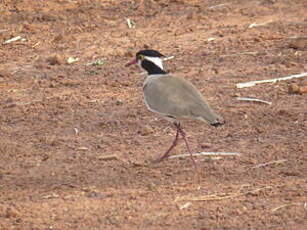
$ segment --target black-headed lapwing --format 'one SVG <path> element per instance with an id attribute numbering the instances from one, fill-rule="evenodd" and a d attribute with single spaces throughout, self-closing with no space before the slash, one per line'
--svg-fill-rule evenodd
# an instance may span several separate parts
<path id="1" fill-rule="evenodd" d="M 136 58 L 127 64 L 125 66 L 129 66 L 133 64 L 137 64 L 148 73 L 143 85 L 144 99 L 146 105 L 149 110 L 161 116 L 167 120 L 173 123 L 177 130 L 175 139 L 170 147 L 161 158 L 155 161 L 159 162 L 168 157 L 171 151 L 176 145 L 178 140 L 179 134 L 183 137 L 194 164 L 195 163 L 187 141 L 185 133 L 180 124 L 181 119 L 190 119 L 199 120 L 214 126 L 218 126 L 224 123 L 223 119 L 212 110 L 202 95 L 196 88 L 195 86 L 188 81 L 182 78 L 176 77 L 166 72 L 163 67 L 163 59 L 165 56 L 154 50 L 142 50 L 136 53 Z"/>

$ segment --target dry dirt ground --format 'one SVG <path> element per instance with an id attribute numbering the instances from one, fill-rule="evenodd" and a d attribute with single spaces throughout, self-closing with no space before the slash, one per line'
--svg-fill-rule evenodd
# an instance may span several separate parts
<path id="1" fill-rule="evenodd" d="M 236 0 L 232 1 L 220 0 L 145 0 L 141 1 L 55 0 L 50 1 L 2 0 L 0 4 L 0 167 L 0 229 L 38 229 L 66 230 L 71 229 L 93 230 L 105 229 L 307 229 L 307 166 L 306 147 L 307 119 L 306 94 L 288 94 L 288 84 L 299 83 L 299 79 L 238 89 L 235 83 L 286 76 L 307 71 L 307 51 L 303 48 L 294 49 L 290 44 L 295 36 L 306 36 L 307 30 L 306 0 Z M 138 67 L 125 68 L 124 64 L 131 60 L 135 52 L 145 47 L 153 48 L 175 58 L 164 63 L 169 71 L 194 83 L 218 113 L 228 122 L 222 127 L 214 128 L 196 121 L 188 121 L 183 124 L 193 152 L 205 151 L 238 152 L 242 156 L 227 156 L 219 158 L 197 157 L 198 173 L 189 158 L 169 159 L 159 164 L 151 164 L 151 160 L 161 156 L 173 140 L 175 131 L 170 125 L 147 110 L 142 99 L 142 76 Z M 236 100 L 237 96 L 258 98 L 270 101 L 271 105 Z M 183 141 L 172 154 L 187 153 Z M 20 40 L 6 44 L 2 42 L 20 35 Z M 136 28 L 128 28 L 126 18 L 131 19 Z M 75 63 L 67 64 L 68 57 L 79 58 Z"/>

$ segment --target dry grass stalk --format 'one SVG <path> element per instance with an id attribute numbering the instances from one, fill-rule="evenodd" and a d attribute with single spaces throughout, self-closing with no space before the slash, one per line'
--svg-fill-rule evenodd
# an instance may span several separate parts
<path id="1" fill-rule="evenodd" d="M 239 190 L 239 191 L 232 193 L 233 192 L 227 193 L 220 193 L 207 195 L 195 197 L 183 196 L 185 197 L 176 198 L 175 201 L 187 201 L 185 200 L 194 201 L 213 201 L 220 200 L 229 199 L 237 197 L 242 196 L 249 194 L 254 194 L 266 189 L 272 188 L 272 186 L 264 186 L 266 187 L 257 188 L 252 190 L 244 191 Z"/>
<path id="2" fill-rule="evenodd" d="M 74 128 L 75 134 L 78 135 L 79 131 L 77 128 Z"/>
<path id="3" fill-rule="evenodd" d="M 112 154 L 110 155 L 99 156 L 98 158 L 99 160 L 108 161 L 115 160 L 119 160 L 118 156 L 114 154 Z"/>
<path id="4" fill-rule="evenodd" d="M 179 207 L 180 210 L 185 209 L 191 206 L 193 204 L 190 202 L 188 202 Z"/>
<path id="5" fill-rule="evenodd" d="M 193 156 L 238 156 L 242 155 L 240 153 L 228 152 L 201 152 L 199 153 L 194 153 Z M 179 155 L 174 155 L 167 157 L 170 158 L 177 158 L 188 157 L 191 155 L 189 154 L 177 154 Z"/>
<path id="6" fill-rule="evenodd" d="M 245 51 L 247 52 L 243 52 L 230 54 L 221 55 L 221 57 L 228 57 L 233 56 L 248 55 L 256 55 L 260 52 L 252 51 Z"/>
<path id="7" fill-rule="evenodd" d="M 264 103 L 270 105 L 273 103 L 271 102 L 255 98 L 241 97 L 237 97 L 237 100 L 244 101 L 250 101 Z"/>
<path id="8" fill-rule="evenodd" d="M 254 169 L 268 166 L 274 164 L 279 164 L 283 163 L 287 161 L 286 159 L 280 159 L 282 160 L 277 160 L 265 163 L 262 163 L 255 166 L 250 169 Z"/>
<path id="9" fill-rule="evenodd" d="M 248 28 L 259 27 L 259 26 L 263 26 L 273 21 L 271 20 L 268 21 L 263 23 L 254 23 L 250 24 Z"/>
<path id="10" fill-rule="evenodd" d="M 269 79 L 265 80 L 253 81 L 242 83 L 240 83 L 236 84 L 236 87 L 239 88 L 251 87 L 257 85 L 257 84 L 268 83 L 275 83 L 279 81 L 289 80 L 295 78 L 300 78 L 305 77 L 307 76 L 307 72 L 304 72 L 304 73 L 293 75 L 288 76 L 279 78 Z"/>
<path id="11" fill-rule="evenodd" d="M 307 203 L 305 202 L 300 202 L 298 203 L 294 203 L 284 204 L 277 207 L 271 210 L 273 212 L 275 212 L 283 208 L 289 207 L 292 206 L 298 206 L 303 205 L 304 207 L 304 209 Z"/>
<path id="12" fill-rule="evenodd" d="M 232 3 L 223 3 L 225 4 L 220 4 L 208 7 L 208 9 L 212 9 L 226 6 L 226 5 L 230 5 Z"/>

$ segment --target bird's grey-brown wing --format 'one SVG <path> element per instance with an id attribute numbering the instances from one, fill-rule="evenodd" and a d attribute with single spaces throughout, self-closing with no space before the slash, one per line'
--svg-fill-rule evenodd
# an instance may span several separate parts
<path id="1" fill-rule="evenodd" d="M 167 116 L 171 116 L 179 119 L 184 118 L 199 119 L 207 122 L 211 124 L 216 122 L 219 118 L 212 110 L 198 90 L 189 82 L 181 78 L 179 78 L 169 75 L 166 76 L 156 77 L 153 76 L 145 82 L 144 87 L 144 97 L 146 104 L 150 110 Z"/>

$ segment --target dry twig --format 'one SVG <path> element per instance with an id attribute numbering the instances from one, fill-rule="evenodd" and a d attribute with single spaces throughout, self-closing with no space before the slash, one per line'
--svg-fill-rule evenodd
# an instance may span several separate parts
<path id="1" fill-rule="evenodd" d="M 254 194 L 266 189 L 272 188 L 272 186 L 266 186 L 264 187 L 258 188 L 251 190 L 241 192 L 241 191 L 236 192 L 232 193 L 221 193 L 206 195 L 202 196 L 194 197 L 185 196 L 178 198 L 175 199 L 175 202 L 178 201 L 188 200 L 193 201 L 209 201 L 218 200 L 229 199 L 245 195 L 250 194 Z"/>
<path id="2" fill-rule="evenodd" d="M 127 24 L 130 29 L 133 28 L 135 28 L 135 24 L 131 19 L 127 18 L 126 19 Z"/>
<path id="3" fill-rule="evenodd" d="M 114 160 L 119 160 L 118 156 L 114 154 L 109 155 L 99 156 L 98 159 L 101 160 L 107 161 Z"/>
<path id="4" fill-rule="evenodd" d="M 284 77 L 271 79 L 255 81 L 248 82 L 244 83 L 240 83 L 236 84 L 236 87 L 239 88 L 251 87 L 257 85 L 255 84 L 270 83 L 275 83 L 279 81 L 289 80 L 295 78 L 300 78 L 305 77 L 307 76 L 307 72 L 304 72 L 304 73 L 293 75 L 288 76 Z"/>
<path id="5" fill-rule="evenodd" d="M 292 206 L 296 206 L 303 205 L 305 208 L 306 202 L 300 202 L 298 203 L 294 203 L 284 204 L 273 209 L 270 211 L 274 212 L 278 211 L 280 209 Z"/>
<path id="6" fill-rule="evenodd" d="M 241 97 L 237 97 L 237 100 L 244 101 L 248 101 L 259 102 L 264 103 L 270 105 L 273 103 L 271 102 L 255 98 Z"/>
<path id="7" fill-rule="evenodd" d="M 191 206 L 193 204 L 190 202 L 188 202 L 179 207 L 180 210 L 185 209 Z"/>
<path id="8" fill-rule="evenodd" d="M 238 156 L 242 155 L 240 153 L 228 152 L 201 152 L 199 153 L 194 153 L 193 156 Z M 174 155 L 167 157 L 170 158 L 176 158 L 187 157 L 191 155 L 189 154 L 177 154 L 179 155 Z"/>
<path id="9" fill-rule="evenodd" d="M 254 23 L 250 24 L 248 28 L 258 27 L 259 26 L 263 26 L 273 21 L 271 20 L 268 21 L 263 23 Z"/>
<path id="10" fill-rule="evenodd" d="M 78 135 L 79 131 L 77 128 L 74 128 L 75 134 Z"/>
<path id="11" fill-rule="evenodd" d="M 216 38 L 212 37 L 211 37 L 207 39 L 208 42 L 216 40 Z"/>
<path id="12" fill-rule="evenodd" d="M 254 51 L 244 51 L 246 52 L 242 52 L 230 54 L 221 55 L 221 57 L 228 57 L 232 56 L 247 55 L 255 55 L 259 53 L 260 52 Z"/>
<path id="13" fill-rule="evenodd" d="M 9 43 L 17 41 L 21 39 L 21 36 L 17 36 L 17 37 L 12 38 L 3 42 L 3 44 L 9 44 Z"/>
<path id="14" fill-rule="evenodd" d="M 230 5 L 232 3 L 223 3 L 225 4 L 220 4 L 208 7 L 208 9 L 212 9 L 226 6 L 226 5 Z"/>
<path id="15" fill-rule="evenodd" d="M 55 198 L 59 198 L 59 195 L 55 193 L 50 194 L 52 195 L 48 195 L 41 197 L 44 199 L 50 199 Z"/>
<path id="16" fill-rule="evenodd" d="M 287 161 L 286 159 L 280 159 L 282 160 L 277 160 L 265 163 L 262 163 L 255 166 L 250 169 L 254 169 L 268 166 L 274 164 L 279 164 L 283 163 Z"/>

